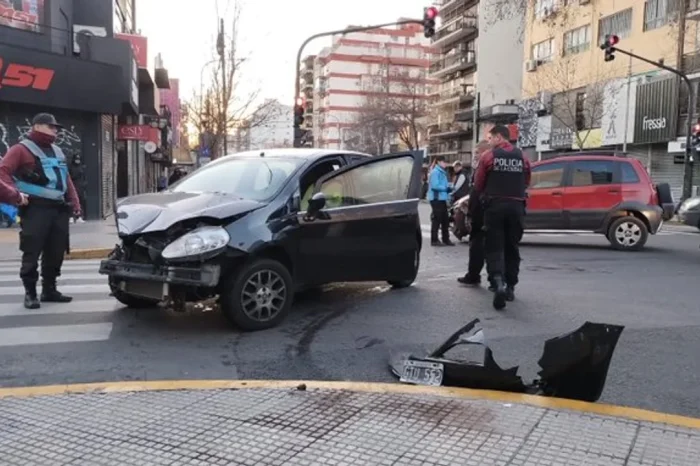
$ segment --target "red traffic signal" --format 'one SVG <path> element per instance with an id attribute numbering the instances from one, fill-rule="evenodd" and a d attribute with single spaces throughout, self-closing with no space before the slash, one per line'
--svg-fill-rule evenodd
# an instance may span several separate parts
<path id="1" fill-rule="evenodd" d="M 428 7 L 425 11 L 425 19 L 432 20 L 434 19 L 438 16 L 438 12 L 437 8 L 433 7 Z"/>
<path id="2" fill-rule="evenodd" d="M 424 11 L 423 21 L 424 35 L 427 38 L 432 38 L 435 34 L 435 28 L 436 24 L 435 20 L 438 15 L 438 10 L 434 7 L 426 7 Z"/>
<path id="3" fill-rule="evenodd" d="M 693 133 L 700 133 L 700 123 L 698 123 L 693 126 Z"/>
<path id="4" fill-rule="evenodd" d="M 607 42 L 609 46 L 614 46 L 618 44 L 620 40 L 619 36 L 615 35 L 608 35 L 607 38 Z"/>

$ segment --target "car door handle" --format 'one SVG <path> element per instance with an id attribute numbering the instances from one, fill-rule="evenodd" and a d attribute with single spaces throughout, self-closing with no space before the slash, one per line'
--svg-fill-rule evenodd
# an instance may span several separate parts
<path id="1" fill-rule="evenodd" d="M 555 191 L 551 193 L 553 194 L 551 195 L 556 196 L 561 196 L 563 193 L 560 191 Z"/>
<path id="2" fill-rule="evenodd" d="M 620 193 L 620 190 L 618 189 L 609 189 L 609 191 L 607 192 L 612 193 Z"/>

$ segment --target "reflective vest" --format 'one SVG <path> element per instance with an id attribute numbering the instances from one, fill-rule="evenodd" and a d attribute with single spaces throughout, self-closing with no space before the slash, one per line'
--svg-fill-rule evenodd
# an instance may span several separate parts
<path id="1" fill-rule="evenodd" d="M 26 147 L 35 157 L 37 162 L 41 164 L 45 177 L 48 181 L 45 185 L 37 184 L 21 178 L 15 177 L 15 183 L 18 190 L 26 195 L 59 201 L 65 200 L 65 194 L 67 190 L 68 176 L 68 169 L 65 156 L 61 149 L 55 145 L 51 146 L 54 153 L 55 157 L 48 156 L 37 144 L 30 140 L 25 139 L 19 142 Z"/>
<path id="2" fill-rule="evenodd" d="M 493 149 L 493 156 L 494 156 L 492 169 L 488 172 L 484 195 L 488 198 L 507 198 L 524 199 L 526 192 L 525 177 L 524 160 L 522 152 L 517 147 L 509 151 L 502 148 Z"/>

